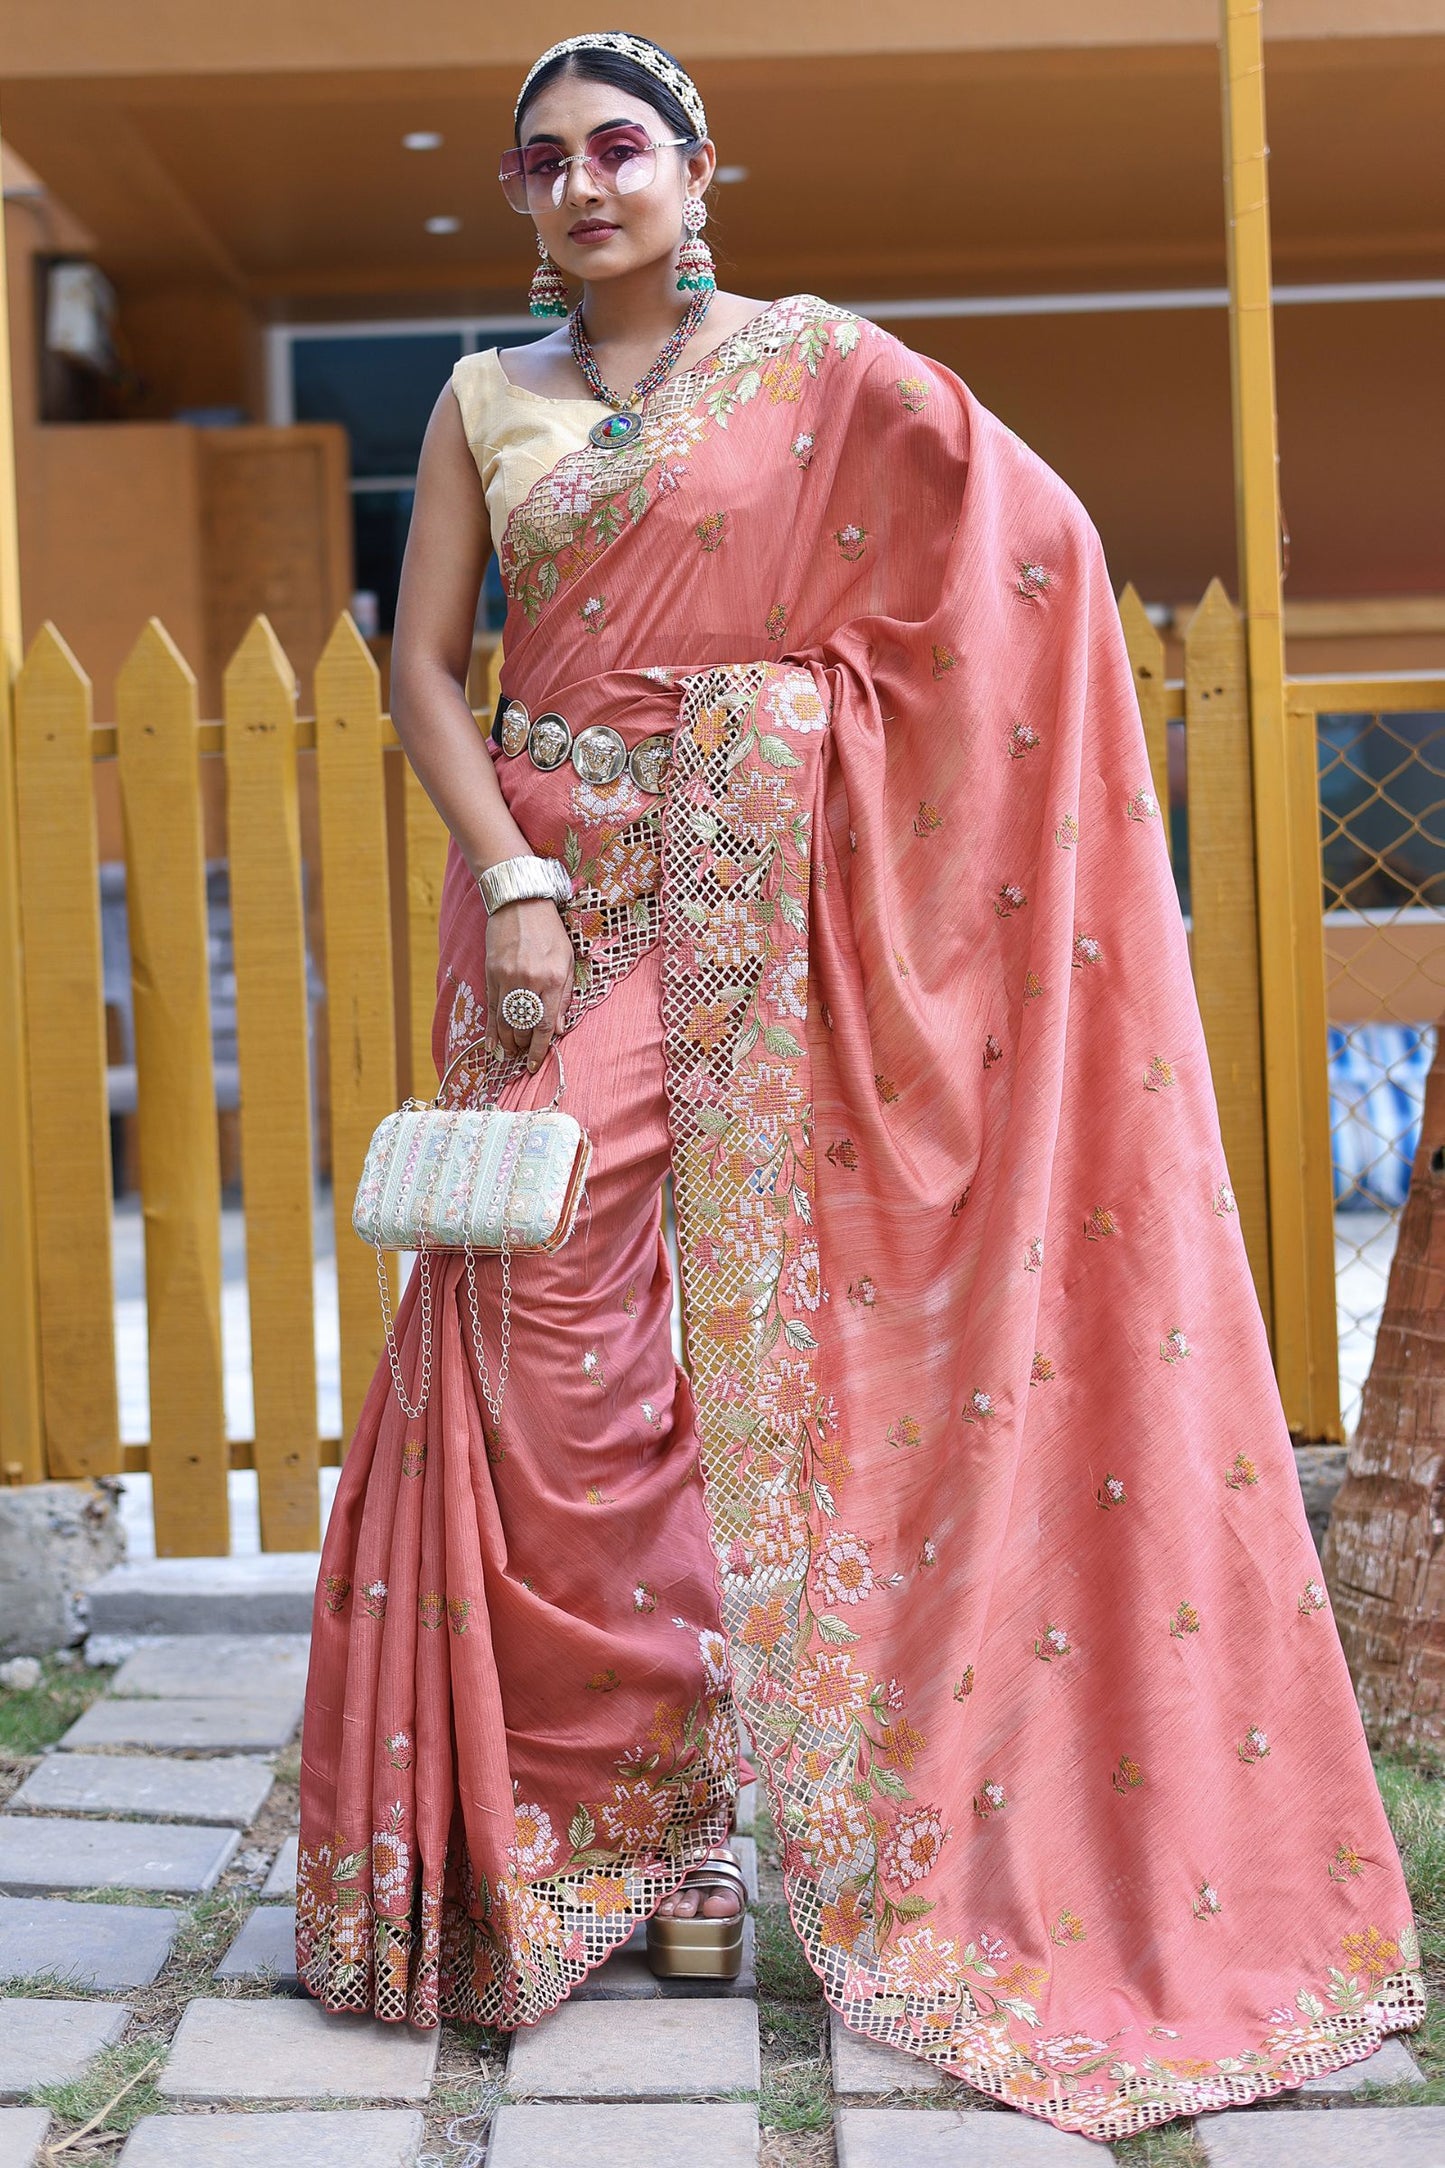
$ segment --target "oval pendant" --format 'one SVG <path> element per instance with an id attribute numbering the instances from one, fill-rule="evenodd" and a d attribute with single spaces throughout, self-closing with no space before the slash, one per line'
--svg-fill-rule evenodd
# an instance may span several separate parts
<path id="1" fill-rule="evenodd" d="M 640 416 L 633 412 L 616 412 L 599 420 L 588 430 L 588 442 L 599 448 L 615 449 L 630 444 L 640 432 L 642 425 Z"/>

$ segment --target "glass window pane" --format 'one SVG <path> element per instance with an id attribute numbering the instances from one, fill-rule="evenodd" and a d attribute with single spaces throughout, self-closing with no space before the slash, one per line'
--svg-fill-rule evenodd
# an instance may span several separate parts
<path id="1" fill-rule="evenodd" d="M 342 337 L 318 335 L 295 339 L 292 350 L 294 411 L 297 422 L 330 421 L 342 423 L 350 434 L 352 477 L 413 476 L 430 412 L 463 349 L 460 332 Z"/>

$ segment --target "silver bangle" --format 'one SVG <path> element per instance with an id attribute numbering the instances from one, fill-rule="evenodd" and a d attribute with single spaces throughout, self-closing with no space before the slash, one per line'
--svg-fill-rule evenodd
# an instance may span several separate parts
<path id="1" fill-rule="evenodd" d="M 475 878 L 489 915 L 509 903 L 537 898 L 549 900 L 560 905 L 570 900 L 573 892 L 572 880 L 562 863 L 554 858 L 532 855 L 520 855 L 483 869 Z"/>

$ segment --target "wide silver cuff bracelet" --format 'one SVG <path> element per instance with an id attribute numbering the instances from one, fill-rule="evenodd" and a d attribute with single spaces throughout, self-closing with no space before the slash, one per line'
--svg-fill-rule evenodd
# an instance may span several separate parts
<path id="1" fill-rule="evenodd" d="M 572 880 L 562 863 L 554 858 L 530 855 L 520 855 L 484 869 L 477 875 L 477 884 L 489 915 L 508 903 L 537 898 L 550 900 L 560 905 L 570 900 L 573 892 Z"/>

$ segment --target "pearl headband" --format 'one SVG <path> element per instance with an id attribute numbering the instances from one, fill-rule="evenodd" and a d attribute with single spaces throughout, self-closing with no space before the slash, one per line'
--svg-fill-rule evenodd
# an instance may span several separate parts
<path id="1" fill-rule="evenodd" d="M 628 33 L 610 31 L 569 38 L 553 45 L 532 65 L 514 107 L 514 119 L 519 116 L 534 77 L 557 57 L 588 49 L 618 53 L 638 64 L 673 94 L 688 116 L 699 139 L 707 135 L 706 115 L 700 95 L 690 76 L 664 53 L 649 43 Z"/>

